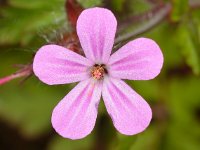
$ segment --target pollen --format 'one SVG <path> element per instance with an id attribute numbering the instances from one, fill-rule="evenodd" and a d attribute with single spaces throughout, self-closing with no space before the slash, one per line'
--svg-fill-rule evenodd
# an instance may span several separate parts
<path id="1" fill-rule="evenodd" d="M 99 80 L 103 79 L 104 76 L 106 72 L 105 65 L 100 65 L 96 64 L 96 66 L 95 64 L 91 70 L 91 75 L 94 79 Z"/>

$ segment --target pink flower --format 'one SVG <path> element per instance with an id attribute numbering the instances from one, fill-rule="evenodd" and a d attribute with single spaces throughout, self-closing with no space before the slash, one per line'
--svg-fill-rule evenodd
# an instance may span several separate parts
<path id="1" fill-rule="evenodd" d="M 57 45 L 45 45 L 38 50 L 34 59 L 33 67 L 35 75 L 43 82 L 50 85 L 71 83 L 80 81 L 76 87 L 69 92 L 59 103 L 54 109 L 52 115 L 52 124 L 54 129 L 63 137 L 73 139 L 80 139 L 90 134 L 94 127 L 97 116 L 98 106 L 101 96 L 102 95 L 106 108 L 111 118 L 116 129 L 121 133 L 127 135 L 133 135 L 144 131 L 150 123 L 152 116 L 152 112 L 150 107 L 146 101 L 126 84 L 126 83 L 120 79 L 137 80 L 147 80 L 152 79 L 159 74 L 163 64 L 163 55 L 158 45 L 153 40 L 145 38 L 139 38 L 130 42 L 111 55 L 111 51 L 114 43 L 114 39 L 116 31 L 117 23 L 116 19 L 112 12 L 103 8 L 90 8 L 82 12 L 77 21 L 77 33 L 86 57 L 84 57 L 65 48 Z"/>

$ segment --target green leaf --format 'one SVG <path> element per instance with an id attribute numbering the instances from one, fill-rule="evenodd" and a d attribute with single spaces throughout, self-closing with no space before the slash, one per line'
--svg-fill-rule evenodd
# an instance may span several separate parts
<path id="1" fill-rule="evenodd" d="M 62 26 L 65 21 L 64 0 L 55 0 L 43 1 L 37 0 L 31 1 L 28 3 L 24 0 L 10 0 L 8 5 L 0 9 L 0 15 L 2 18 L 0 21 L 0 44 L 4 45 L 11 44 L 18 44 L 27 45 L 31 43 L 36 37 L 40 39 L 38 32 L 39 32 L 48 28 L 54 28 L 59 25 L 60 26 Z M 50 33 L 45 33 L 48 34 Z"/>
<path id="2" fill-rule="evenodd" d="M 86 138 L 78 140 L 73 140 L 67 139 L 57 136 L 54 137 L 51 141 L 48 146 L 48 150 L 67 150 L 65 149 L 74 150 L 87 150 L 91 149 L 93 145 L 94 139 L 93 135 L 90 135 L 86 137 Z"/>
<path id="3" fill-rule="evenodd" d="M 124 5 L 125 0 L 112 0 L 111 3 L 113 9 L 119 12 L 121 12 L 123 8 L 123 3 Z"/>
<path id="4" fill-rule="evenodd" d="M 170 110 L 171 117 L 170 120 L 169 127 L 167 131 L 165 147 L 166 150 L 171 149 L 192 150 L 198 150 L 200 146 L 199 140 L 200 130 L 199 121 L 197 118 L 196 111 L 198 107 L 198 110 L 200 105 L 199 96 L 200 98 L 199 88 L 200 80 L 197 78 L 190 76 L 188 78 L 184 78 L 182 79 L 178 78 L 174 78 L 171 82 L 170 84 L 169 97 L 167 104 L 167 105 Z"/>
<path id="5" fill-rule="evenodd" d="M 188 26 L 186 26 L 186 23 L 182 23 L 178 28 L 177 32 L 175 37 L 178 45 L 178 47 L 184 56 L 186 60 L 186 62 L 192 69 L 194 74 L 199 75 L 200 71 L 200 66 L 198 50 L 196 47 L 195 43 L 191 34 L 192 34 L 193 31 L 188 28 Z"/>
<path id="6" fill-rule="evenodd" d="M 139 134 L 137 137 L 137 138 L 133 144 L 132 142 L 131 148 L 130 146 L 129 150 L 146 150 L 148 146 L 148 149 L 153 150 L 159 149 L 158 148 L 160 137 L 159 132 L 159 128 L 155 126 L 153 127 L 149 126 L 144 132 Z"/>
<path id="7" fill-rule="evenodd" d="M 198 9 L 197 9 L 193 11 L 191 15 L 192 15 L 192 19 L 193 20 L 188 19 L 190 23 L 192 21 L 192 23 L 190 27 L 191 28 L 193 29 L 193 33 L 192 31 L 193 35 L 193 40 L 198 43 L 198 48 L 200 44 L 200 10 Z"/>
<path id="8" fill-rule="evenodd" d="M 171 0 L 173 5 L 171 16 L 172 21 L 176 22 L 180 21 L 183 15 L 187 12 L 189 7 L 189 3 L 188 0 Z"/>
<path id="9" fill-rule="evenodd" d="M 146 81 L 128 81 L 128 85 L 129 83 L 136 92 L 137 90 L 137 94 L 138 93 L 148 102 L 156 102 L 160 100 L 158 98 L 160 93 L 156 92 L 159 90 L 160 90 L 158 79 L 156 78 L 157 79 Z"/>
<path id="10" fill-rule="evenodd" d="M 146 11 L 151 9 L 151 6 L 144 0 L 136 0 L 132 1 L 134 0 L 130 0 L 127 2 L 127 6 L 131 11 L 133 15 L 133 11 L 135 15 L 136 14 L 139 14 L 145 12 L 146 12 Z M 126 11 L 125 9 L 124 11 Z"/>
<path id="11" fill-rule="evenodd" d="M 135 142 L 137 138 L 136 136 L 131 136 L 133 137 L 123 135 L 118 133 L 117 136 L 116 140 L 114 140 L 112 144 L 110 149 L 113 150 L 125 150 L 123 149 L 129 150 L 131 147 Z"/>
<path id="12" fill-rule="evenodd" d="M 102 4 L 102 0 L 76 0 L 85 8 L 87 8 L 101 5 Z"/>

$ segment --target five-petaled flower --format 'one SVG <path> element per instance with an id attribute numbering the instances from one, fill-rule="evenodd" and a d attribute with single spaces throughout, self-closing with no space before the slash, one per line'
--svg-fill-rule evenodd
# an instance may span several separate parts
<path id="1" fill-rule="evenodd" d="M 50 85 L 70 83 L 80 81 L 80 83 L 65 96 L 53 110 L 51 121 L 54 129 L 63 137 L 73 139 L 79 139 L 89 135 L 94 127 L 97 116 L 98 106 L 101 96 L 102 95 L 104 103 L 116 129 L 123 134 L 129 135 L 133 135 L 143 131 L 150 123 L 152 116 L 152 112 L 150 107 L 144 99 L 133 90 L 123 81 L 120 79 L 137 80 L 147 80 L 152 79 L 159 74 L 163 64 L 163 55 L 158 45 L 153 40 L 145 38 L 139 38 L 128 43 L 113 54 L 111 56 L 111 51 L 113 46 L 117 25 L 116 19 L 112 12 L 103 8 L 91 8 L 83 11 L 79 17 L 77 23 L 77 33 L 85 55 L 84 57 L 65 48 L 57 45 L 45 45 L 39 49 L 34 58 L 33 67 L 35 75 L 43 82 Z"/>

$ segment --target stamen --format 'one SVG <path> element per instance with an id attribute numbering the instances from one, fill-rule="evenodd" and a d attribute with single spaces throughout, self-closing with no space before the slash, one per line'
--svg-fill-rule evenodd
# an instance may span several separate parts
<path id="1" fill-rule="evenodd" d="M 94 79 L 98 80 L 103 79 L 105 73 L 107 72 L 105 68 L 105 65 L 101 65 L 95 64 L 91 70 L 91 75 Z"/>

